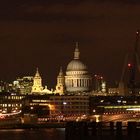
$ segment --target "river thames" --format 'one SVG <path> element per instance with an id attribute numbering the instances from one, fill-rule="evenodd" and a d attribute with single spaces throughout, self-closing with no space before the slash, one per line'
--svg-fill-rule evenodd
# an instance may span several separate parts
<path id="1" fill-rule="evenodd" d="M 30 140 L 65 140 L 65 129 L 63 128 L 51 128 L 47 129 L 1 129 L 0 132 L 0 140 L 27 140 L 25 139 Z"/>

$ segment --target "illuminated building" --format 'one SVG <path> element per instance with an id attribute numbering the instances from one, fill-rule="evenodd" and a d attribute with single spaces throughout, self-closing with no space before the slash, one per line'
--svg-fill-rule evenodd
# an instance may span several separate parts
<path id="1" fill-rule="evenodd" d="M 89 113 L 89 96 L 85 96 L 69 95 L 37 95 L 33 94 L 35 95 L 28 95 L 23 98 L 23 113 L 25 114 L 29 113 L 30 114 L 37 114 L 39 118 L 40 117 L 50 117 L 48 116 L 54 117 L 58 117 L 63 115 L 64 116 L 73 116 L 88 115 Z"/>
<path id="2" fill-rule="evenodd" d="M 102 81 L 101 86 L 101 90 L 104 94 L 106 91 L 106 82 L 104 81 Z"/>
<path id="3" fill-rule="evenodd" d="M 22 110 L 22 104 L 23 106 L 22 101 L 22 100 L 24 97 L 25 96 L 14 93 L 3 92 L 2 94 L 1 92 L 0 101 L 0 114 L 12 113 L 10 114 L 18 112 Z"/>
<path id="4" fill-rule="evenodd" d="M 53 89 L 49 90 L 46 85 L 45 88 L 39 93 L 42 94 L 53 94 L 54 93 Z"/>
<path id="5" fill-rule="evenodd" d="M 34 94 L 52 94 L 53 92 L 53 90 L 49 90 L 46 85 L 44 89 L 43 88 L 42 83 L 42 79 L 39 73 L 38 69 L 38 67 L 35 75 L 33 79 L 32 93 L 32 94 L 36 93 Z"/>
<path id="6" fill-rule="evenodd" d="M 37 67 L 36 73 L 33 79 L 32 93 L 40 93 L 43 89 L 42 83 L 42 79 L 39 73 L 38 69 Z"/>
<path id="7" fill-rule="evenodd" d="M 111 87 L 113 88 L 108 88 L 108 95 L 112 96 L 117 95 L 119 94 L 119 90 L 118 87 Z"/>
<path id="8" fill-rule="evenodd" d="M 88 71 L 87 67 L 80 59 L 80 52 L 78 46 L 78 45 L 76 42 L 76 47 L 74 53 L 74 58 L 67 66 L 65 80 L 66 91 L 69 92 L 86 92 L 91 90 L 92 80 L 92 79 Z"/>
<path id="9" fill-rule="evenodd" d="M 94 76 L 94 80 L 95 90 L 94 88 L 95 92 L 99 93 L 98 92 L 106 93 L 106 83 L 103 78 L 102 76 L 95 74 Z"/>
<path id="10" fill-rule="evenodd" d="M 140 98 L 138 95 L 137 98 L 133 96 L 97 96 L 99 97 L 95 96 L 93 96 L 89 98 L 90 106 L 90 114 L 94 114 L 94 113 L 102 115 L 103 114 L 122 114 L 122 115 L 119 116 L 123 116 L 123 114 L 128 114 L 128 115 L 131 114 L 140 113 Z"/>
<path id="11" fill-rule="evenodd" d="M 25 96 L 25 98 L 23 100 L 23 113 L 26 114 L 35 114 L 39 117 L 48 117 L 50 114 L 50 108 L 51 110 L 50 105 L 50 96 L 46 95 L 41 95 L 33 94 L 35 95 L 31 95 Z"/>
<path id="12" fill-rule="evenodd" d="M 58 76 L 57 77 L 57 83 L 55 93 L 60 93 L 58 94 L 63 95 L 65 90 L 65 77 L 63 73 L 62 68 L 60 68 L 60 71 Z"/>
<path id="13" fill-rule="evenodd" d="M 31 76 L 24 76 L 23 78 L 19 78 L 15 81 L 13 81 L 13 83 L 12 87 L 13 91 L 15 91 L 16 93 L 25 94 L 23 95 L 30 94 L 32 89 L 33 83 L 33 77 Z"/>
<path id="14" fill-rule="evenodd" d="M 78 96 L 74 95 L 60 96 L 54 95 L 56 96 L 50 96 L 50 104 L 54 106 L 53 115 L 57 115 L 55 116 L 62 115 L 78 115 L 89 114 L 89 96 Z"/>
<path id="15" fill-rule="evenodd" d="M 8 92 L 12 90 L 12 88 L 10 84 L 3 81 L 0 81 L 0 92 Z"/>

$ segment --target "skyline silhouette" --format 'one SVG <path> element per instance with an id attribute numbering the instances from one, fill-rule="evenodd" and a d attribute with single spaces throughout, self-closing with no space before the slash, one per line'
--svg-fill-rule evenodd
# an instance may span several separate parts
<path id="1" fill-rule="evenodd" d="M 140 28 L 140 2 L 137 0 L 132 1 L 128 0 L 115 1 L 109 0 L 100 1 L 82 0 L 67 2 L 63 0 L 46 1 L 42 0 L 26 1 L 27 0 L 19 1 L 15 0 L 13 1 L 8 0 L 0 2 L 0 51 L 1 53 L 0 58 L 1 62 L 0 75 L 0 80 L 7 81 L 11 81 L 16 79 L 16 77 L 20 77 L 28 75 L 34 76 L 37 66 L 43 79 L 43 83 L 51 87 L 55 85 L 57 76 L 62 65 L 64 73 L 67 65 L 73 58 L 73 53 L 75 46 L 75 42 L 79 42 L 79 47 L 81 54 L 81 58 L 89 68 L 89 71 L 93 74 L 101 74 L 109 84 L 115 83 L 115 81 L 119 81 L 121 77 L 122 69 L 125 56 L 128 52 L 132 52 L 135 42 L 135 31 Z M 139 45 L 138 47 L 138 54 L 139 52 Z"/>

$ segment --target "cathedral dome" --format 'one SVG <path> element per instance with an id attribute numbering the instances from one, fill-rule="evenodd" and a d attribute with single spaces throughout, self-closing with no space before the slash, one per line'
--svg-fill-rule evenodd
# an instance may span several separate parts
<path id="1" fill-rule="evenodd" d="M 87 70 L 87 66 L 78 59 L 75 59 L 73 60 L 69 63 L 67 67 L 67 71 L 86 71 Z"/>
<path id="2" fill-rule="evenodd" d="M 87 66 L 82 62 L 80 60 L 80 52 L 78 48 L 78 44 L 76 44 L 76 47 L 74 53 L 74 59 L 71 61 L 70 62 L 67 66 L 66 74 L 65 79 L 65 84 L 67 93 L 68 92 L 82 92 L 89 91 L 91 87 L 92 79 L 90 75 L 89 74 Z"/>
<path id="3" fill-rule="evenodd" d="M 80 52 L 78 48 L 78 44 L 76 44 L 76 47 L 74 53 L 74 59 L 71 61 L 70 62 L 67 66 L 67 72 L 72 71 L 87 71 L 87 66 L 83 63 L 80 61 L 80 57 L 78 56 L 80 56 Z"/>

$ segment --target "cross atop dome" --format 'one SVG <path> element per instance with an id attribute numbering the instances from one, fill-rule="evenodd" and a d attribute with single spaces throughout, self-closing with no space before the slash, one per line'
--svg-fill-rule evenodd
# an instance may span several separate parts
<path id="1" fill-rule="evenodd" d="M 80 57 L 79 44 L 80 43 L 76 42 L 76 47 L 74 53 L 74 59 L 79 59 Z"/>

